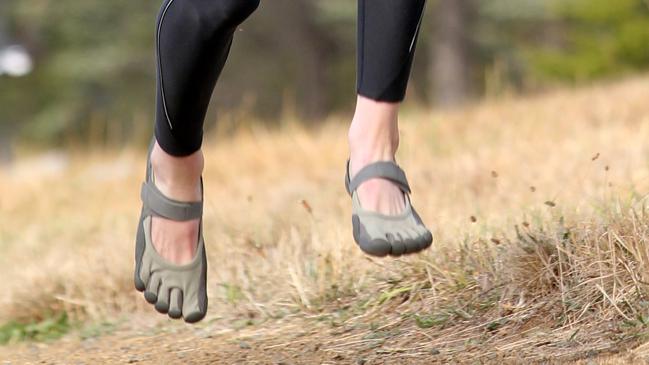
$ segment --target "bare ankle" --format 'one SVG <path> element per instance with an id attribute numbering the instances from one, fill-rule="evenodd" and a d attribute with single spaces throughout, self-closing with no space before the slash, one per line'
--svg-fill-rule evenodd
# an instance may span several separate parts
<path id="1" fill-rule="evenodd" d="M 350 127 L 348 136 L 350 149 L 350 156 L 353 174 L 365 165 L 372 162 L 377 161 L 393 160 L 399 145 L 398 117 L 398 104 L 379 102 L 359 96 L 355 113 L 354 118 Z"/>
<path id="2" fill-rule="evenodd" d="M 167 153 L 156 143 L 152 152 L 151 161 L 156 185 L 163 193 L 171 198 L 186 201 L 192 201 L 200 199 L 200 179 L 204 165 L 204 157 L 200 150 L 191 155 L 183 157 L 172 156 Z"/>

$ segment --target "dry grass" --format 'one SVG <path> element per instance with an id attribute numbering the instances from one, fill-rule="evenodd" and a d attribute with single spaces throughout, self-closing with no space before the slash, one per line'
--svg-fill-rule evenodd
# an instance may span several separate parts
<path id="1" fill-rule="evenodd" d="M 333 118 L 315 132 L 288 125 L 276 132 L 257 127 L 243 129 L 228 139 L 215 137 L 207 141 L 205 233 L 209 250 L 210 318 L 261 320 L 296 316 L 330 330 L 309 332 L 300 338 L 323 342 L 324 351 L 346 355 L 371 351 L 369 357 L 387 355 L 408 359 L 428 355 L 442 361 L 503 360 L 507 361 L 564 360 L 632 348 L 646 340 L 649 313 L 648 289 L 649 277 L 649 221 L 644 198 L 649 188 L 649 77 L 525 99 L 487 103 L 451 113 L 429 113 L 419 110 L 406 111 L 402 117 L 402 148 L 398 157 L 414 187 L 413 200 L 423 219 L 434 228 L 435 246 L 425 254 L 401 259 L 370 259 L 361 254 L 351 239 L 349 202 L 342 184 L 347 149 L 344 124 Z M 0 267 L 4 296 L 0 297 L 0 323 L 12 319 L 32 319 L 63 310 L 76 319 L 105 320 L 134 310 L 156 317 L 131 285 L 133 240 L 139 210 L 138 191 L 143 172 L 143 150 L 80 152 L 46 160 L 23 160 L 0 173 Z M 292 340 L 278 336 L 276 345 Z M 641 345 L 636 355 L 644 358 Z"/>

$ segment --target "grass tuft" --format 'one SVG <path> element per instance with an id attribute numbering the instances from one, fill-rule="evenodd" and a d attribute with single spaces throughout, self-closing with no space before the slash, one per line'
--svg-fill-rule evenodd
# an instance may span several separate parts
<path id="1" fill-rule="evenodd" d="M 40 341 L 50 341 L 58 339 L 70 331 L 72 327 L 66 312 L 47 318 L 37 322 L 25 323 L 21 323 L 13 321 L 0 326 L 0 344 L 4 345 L 10 343 L 29 340 Z"/>

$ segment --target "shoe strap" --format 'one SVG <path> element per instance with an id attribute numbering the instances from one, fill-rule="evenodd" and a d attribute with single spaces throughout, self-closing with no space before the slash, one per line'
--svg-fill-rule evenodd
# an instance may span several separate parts
<path id="1" fill-rule="evenodd" d="M 347 175 L 346 179 L 347 190 L 350 195 L 364 182 L 370 179 L 379 178 L 389 180 L 399 186 L 402 191 L 409 194 L 411 191 L 404 171 L 395 163 L 391 161 L 380 161 L 372 163 L 364 167 L 355 175 L 353 179 L 349 180 L 349 162 L 348 160 L 347 169 Z"/>
<path id="2" fill-rule="evenodd" d="M 142 184 L 141 193 L 141 199 L 145 208 L 150 214 L 177 221 L 185 221 L 202 218 L 203 202 L 181 202 L 168 198 L 162 194 L 151 180 Z M 202 187 L 202 179 L 201 184 Z"/>

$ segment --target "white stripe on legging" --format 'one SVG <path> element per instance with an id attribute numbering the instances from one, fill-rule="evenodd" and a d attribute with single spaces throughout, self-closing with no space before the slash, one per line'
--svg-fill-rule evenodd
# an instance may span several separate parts
<path id="1" fill-rule="evenodd" d="M 165 17 L 168 10 L 171 5 L 175 0 L 170 0 L 167 4 L 161 16 L 160 23 L 158 26 L 156 38 L 157 38 L 156 42 L 157 50 L 158 67 L 160 80 L 160 85 L 162 97 L 162 101 L 165 115 L 171 130 L 173 128 L 168 112 L 166 103 L 163 83 L 162 64 L 161 58 L 160 39 L 160 35 L 163 22 Z"/>
<path id="2" fill-rule="evenodd" d="M 425 0 L 422 8 L 422 12 L 414 34 L 409 48 L 409 53 L 412 52 L 418 33 L 422 22 L 426 6 L 427 2 Z"/>

